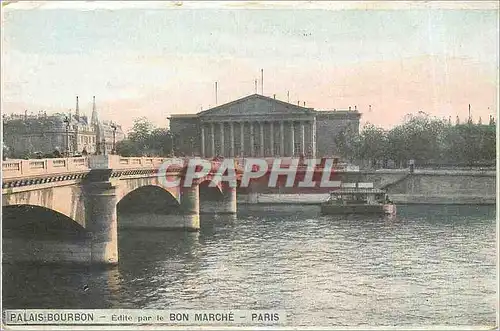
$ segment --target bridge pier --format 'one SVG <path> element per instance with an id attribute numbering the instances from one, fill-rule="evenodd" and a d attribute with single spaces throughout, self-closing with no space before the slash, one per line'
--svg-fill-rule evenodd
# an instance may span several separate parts
<path id="1" fill-rule="evenodd" d="M 181 215 L 176 215 L 173 217 L 178 218 L 173 225 L 177 228 L 184 228 L 189 231 L 198 231 L 200 227 L 200 209 L 199 188 L 198 184 L 193 183 L 193 185 L 189 187 L 181 187 L 180 202 Z"/>
<path id="2" fill-rule="evenodd" d="M 228 185 L 223 185 L 222 191 L 219 197 L 212 199 L 200 201 L 200 214 L 237 214 L 237 199 L 236 188 L 233 188 Z"/>
<path id="3" fill-rule="evenodd" d="M 91 242 L 91 264 L 118 264 L 118 250 L 116 200 L 116 189 L 112 182 L 105 182 L 93 182 L 86 186 L 86 201 L 85 205 L 86 217 L 86 226 L 92 235 Z"/>
<path id="4" fill-rule="evenodd" d="M 237 212 L 237 189 L 229 186 L 230 185 L 226 185 L 223 190 L 224 199 L 221 201 L 218 212 L 220 214 L 236 214 Z"/>

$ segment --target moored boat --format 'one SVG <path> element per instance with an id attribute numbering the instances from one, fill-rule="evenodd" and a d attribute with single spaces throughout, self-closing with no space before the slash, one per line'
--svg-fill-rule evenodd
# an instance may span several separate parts
<path id="1" fill-rule="evenodd" d="M 396 205 L 390 201 L 385 191 L 383 190 L 372 188 L 364 188 L 354 187 L 352 188 L 341 188 L 335 191 L 331 191 L 328 200 L 321 204 L 321 210 L 322 214 L 365 214 L 388 215 L 396 215 Z"/>

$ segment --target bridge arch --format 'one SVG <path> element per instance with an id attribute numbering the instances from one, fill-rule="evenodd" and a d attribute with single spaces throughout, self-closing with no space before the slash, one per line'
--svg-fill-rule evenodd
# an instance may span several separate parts
<path id="1" fill-rule="evenodd" d="M 39 207 L 39 210 L 48 210 L 63 215 L 79 224 L 83 227 L 86 227 L 85 197 L 81 188 L 74 186 L 64 186 L 60 187 L 37 190 L 33 190 L 6 195 L 3 196 L 2 203 L 3 210 L 9 207 L 24 206 L 29 206 L 32 208 Z"/>
<path id="2" fill-rule="evenodd" d="M 88 237 L 89 230 L 85 229 L 85 225 L 79 223 L 73 219 L 55 210 L 40 206 L 23 204 L 15 205 L 3 206 L 2 211 L 2 223 L 4 235 L 17 234 L 21 234 L 38 239 L 42 239 L 46 237 L 63 239 L 68 238 L 84 238 Z"/>
<path id="3" fill-rule="evenodd" d="M 208 179 L 205 179 L 199 183 L 199 192 L 200 200 L 221 200 L 223 197 L 223 187 L 222 183 L 218 183 L 217 186 L 213 186 L 211 179 L 206 178 Z"/>
<path id="4" fill-rule="evenodd" d="M 159 185 L 154 185 L 150 184 L 148 185 L 140 186 L 126 193 L 122 192 L 117 197 L 117 213 L 133 213 L 131 214 L 144 213 L 169 214 L 174 213 L 180 210 L 180 205 L 178 195 L 177 197 L 170 191 Z"/>
<path id="5" fill-rule="evenodd" d="M 38 263 L 54 263 L 77 262 L 88 263 L 90 259 L 92 234 L 85 228 L 74 220 L 56 211 L 44 207 L 20 204 L 16 205 L 3 206 L 2 224 L 3 228 L 3 261 L 8 264 L 21 262 Z"/>
<path id="6" fill-rule="evenodd" d="M 136 178 L 123 180 L 117 183 L 117 193 L 116 191 L 117 202 L 119 202 L 125 197 L 131 193 L 139 189 L 146 187 L 150 188 L 153 187 L 159 188 L 169 194 L 177 200 L 177 202 L 180 202 L 180 186 L 172 187 L 164 187 L 161 183 L 157 176 L 150 178 Z"/>

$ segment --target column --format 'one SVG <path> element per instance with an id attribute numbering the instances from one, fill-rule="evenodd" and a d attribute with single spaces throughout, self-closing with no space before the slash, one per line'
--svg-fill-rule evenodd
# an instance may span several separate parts
<path id="1" fill-rule="evenodd" d="M 240 142 L 241 148 L 240 153 L 242 157 L 245 157 L 244 146 L 244 122 L 240 122 Z"/>
<path id="2" fill-rule="evenodd" d="M 295 151 L 294 149 L 295 145 L 295 141 L 294 122 L 292 121 L 290 122 L 291 126 L 290 129 L 291 134 L 290 141 L 291 152 L 291 156 L 295 156 Z"/>
<path id="3" fill-rule="evenodd" d="M 316 118 L 313 119 L 312 128 L 312 135 L 311 133 L 312 141 L 312 158 L 315 158 L 316 156 Z"/>
<path id="4" fill-rule="evenodd" d="M 201 157 L 205 157 L 205 130 L 203 122 L 201 125 Z"/>
<path id="5" fill-rule="evenodd" d="M 234 122 L 230 122 L 230 155 L 231 157 L 235 157 L 235 149 L 234 132 Z"/>
<path id="6" fill-rule="evenodd" d="M 220 132 L 221 138 L 220 142 L 221 146 L 221 155 L 222 157 L 226 156 L 225 154 L 224 133 L 224 122 L 221 122 L 220 125 Z"/>
<path id="7" fill-rule="evenodd" d="M 280 156 L 285 156 L 284 145 L 284 123 L 282 120 L 280 123 L 280 140 L 281 138 L 280 147 Z"/>
<path id="8" fill-rule="evenodd" d="M 301 133 L 301 155 L 304 156 L 305 156 L 305 129 L 304 122 L 301 121 L 300 123 Z"/>
<path id="9" fill-rule="evenodd" d="M 263 121 L 262 121 L 258 124 L 260 124 L 260 157 L 264 157 L 265 156 L 264 151 L 264 126 L 265 122 Z"/>
<path id="10" fill-rule="evenodd" d="M 211 151 L 212 155 L 210 156 L 214 157 L 216 155 L 215 152 L 215 138 L 214 127 L 214 123 L 211 123 Z"/>
<path id="11" fill-rule="evenodd" d="M 270 123 L 270 142 L 271 146 L 270 151 L 272 157 L 276 156 L 274 154 L 274 126 L 272 120 Z"/>
<path id="12" fill-rule="evenodd" d="M 254 137 L 253 122 L 250 122 L 250 147 L 251 149 L 250 156 L 254 157 L 254 148 L 255 150 L 254 141 Z"/>
<path id="13" fill-rule="evenodd" d="M 103 181 L 92 183 L 85 187 L 86 191 L 85 211 L 86 215 L 85 220 L 88 229 L 92 235 L 91 244 L 91 263 L 100 264 L 118 264 L 118 242 L 117 238 L 116 189 L 111 182 Z M 103 170 L 93 170 L 95 173 L 102 172 L 105 178 L 107 173 L 105 173 L 108 169 Z"/>

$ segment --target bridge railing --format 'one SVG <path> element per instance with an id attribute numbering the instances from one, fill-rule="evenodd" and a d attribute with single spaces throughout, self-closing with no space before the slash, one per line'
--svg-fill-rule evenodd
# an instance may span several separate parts
<path id="1" fill-rule="evenodd" d="M 123 169 L 158 168 L 165 162 L 176 163 L 180 163 L 186 166 L 189 161 L 190 157 L 182 158 L 142 157 L 123 157 L 116 155 L 98 155 L 89 157 L 69 158 L 35 159 L 23 160 L 7 160 L 2 162 L 2 177 L 6 179 L 12 178 L 36 176 L 50 174 L 69 173 L 73 172 L 88 171 L 91 169 Z M 215 169 L 221 162 L 208 159 L 205 160 L 210 161 Z"/>
<path id="2" fill-rule="evenodd" d="M 63 173 L 90 170 L 89 165 L 88 157 L 81 157 L 79 158 L 65 158 L 43 159 L 19 160 L 8 160 L 2 162 L 2 177 L 4 178 L 27 177 L 48 174 Z"/>

